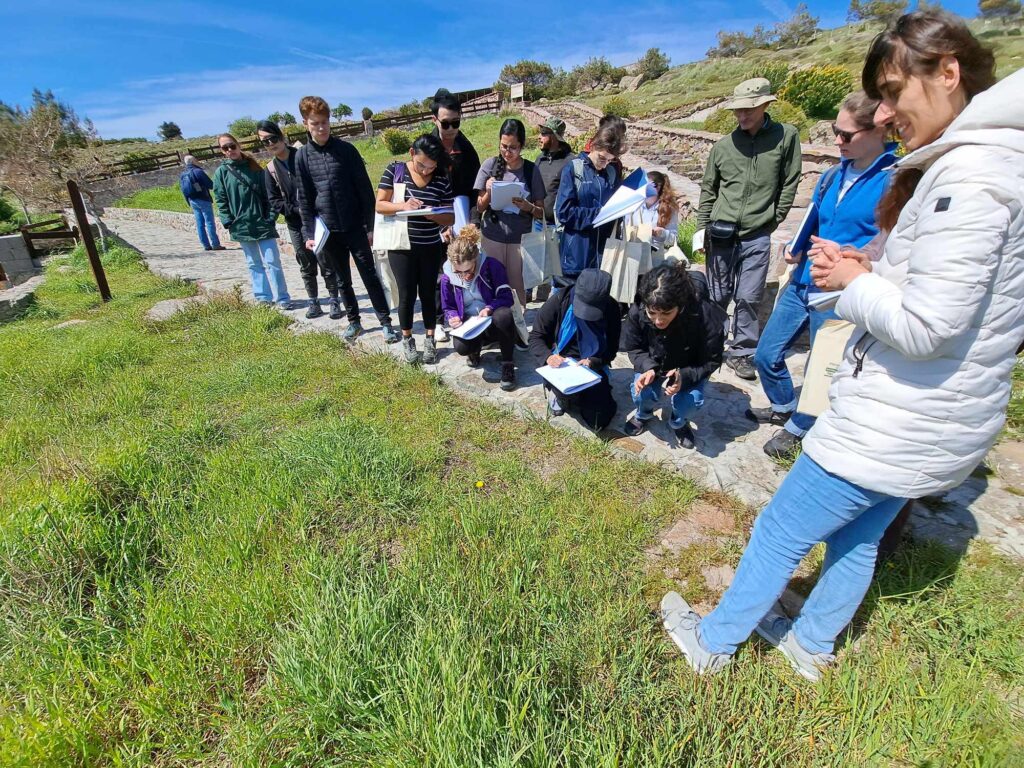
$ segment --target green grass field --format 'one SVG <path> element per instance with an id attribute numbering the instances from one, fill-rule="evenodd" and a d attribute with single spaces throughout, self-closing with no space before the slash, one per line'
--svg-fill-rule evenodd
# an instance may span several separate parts
<path id="1" fill-rule="evenodd" d="M 48 279 L 26 317 L 0 326 L 0 379 L 5 412 L 0 431 L 0 764 L 7 766 L 349 765 L 426 766 L 633 766 L 1010 765 L 1024 750 L 1020 724 L 1024 663 L 1021 568 L 976 545 L 962 561 L 937 545 L 906 545 L 872 588 L 834 672 L 817 688 L 803 682 L 757 640 L 746 644 L 727 673 L 707 679 L 693 677 L 661 630 L 654 608 L 664 590 L 683 581 L 690 597 L 715 601 L 699 574 L 704 565 L 738 561 L 751 513 L 658 467 L 614 458 L 600 445 L 459 397 L 434 378 L 384 356 L 350 353 L 335 336 L 292 333 L 284 316 L 228 296 L 159 324 L 144 320 L 145 310 L 160 299 L 188 296 L 194 288 L 148 274 L 133 252 L 117 248 L 104 257 L 115 301 L 101 306 L 81 252 L 48 263 Z M 667 523 L 702 510 L 716 515 L 715 538 L 652 565 L 646 553 Z"/>

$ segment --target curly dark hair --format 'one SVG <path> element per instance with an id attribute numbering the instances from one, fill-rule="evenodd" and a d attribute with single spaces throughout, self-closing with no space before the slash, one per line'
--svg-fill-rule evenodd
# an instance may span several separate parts
<path id="1" fill-rule="evenodd" d="M 683 310 L 696 306 L 699 298 L 687 273 L 687 266 L 683 263 L 677 264 L 663 264 L 649 272 L 642 278 L 637 295 L 639 303 L 644 308 L 661 311 L 669 311 L 675 308 Z"/>

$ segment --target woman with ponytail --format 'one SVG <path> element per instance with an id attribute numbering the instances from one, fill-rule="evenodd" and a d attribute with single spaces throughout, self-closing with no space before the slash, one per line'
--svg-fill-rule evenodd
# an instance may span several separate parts
<path id="1" fill-rule="evenodd" d="M 831 403 L 803 441 L 803 452 L 756 523 L 733 582 L 716 609 L 702 620 L 676 592 L 662 601 L 662 618 L 671 637 L 697 672 L 720 670 L 753 629 L 783 653 L 800 675 L 816 681 L 831 662 L 835 639 L 853 617 L 871 582 L 880 536 L 907 500 L 941 493 L 959 485 L 983 459 L 1004 423 L 1015 353 L 1024 335 L 1024 210 L 1024 69 L 994 84 L 994 59 L 959 19 L 942 11 L 919 11 L 901 16 L 874 40 L 863 68 L 862 85 L 868 95 L 881 100 L 875 123 L 892 122 L 910 153 L 897 163 L 896 178 L 879 206 L 878 225 L 890 233 L 878 262 L 853 251 L 824 251 L 815 257 L 811 275 L 819 289 L 842 291 L 835 313 L 857 326 L 830 389 Z M 776 602 L 801 559 L 819 542 L 827 544 L 821 574 L 797 618 L 790 619 Z"/>
<path id="2" fill-rule="evenodd" d="M 260 303 L 269 304 L 275 302 L 284 309 L 292 308 L 277 244 L 276 213 L 272 210 L 263 177 L 263 167 L 250 155 L 242 151 L 236 138 L 228 132 L 218 136 L 218 144 L 226 160 L 218 167 L 213 179 L 213 192 L 222 224 L 240 244 L 247 261 L 254 297 Z"/>
<path id="3" fill-rule="evenodd" d="M 646 201 L 629 217 L 628 224 L 635 225 L 646 224 L 651 227 L 653 244 L 658 248 L 668 248 L 675 244 L 678 234 L 680 206 L 668 176 L 658 171 L 649 171 L 648 176 L 649 182 Z"/>
<path id="4" fill-rule="evenodd" d="M 474 225 L 465 225 L 448 247 L 441 280 L 441 302 L 444 318 L 453 330 L 458 329 L 470 317 L 491 317 L 491 323 L 485 331 L 470 340 L 453 337 L 453 347 L 458 354 L 465 356 L 471 369 L 480 367 L 482 345 L 495 342 L 499 345 L 501 360 L 500 388 L 506 392 L 515 388 L 514 350 L 517 334 L 511 308 L 513 304 L 512 292 L 504 265 L 480 251 L 481 231 Z"/>

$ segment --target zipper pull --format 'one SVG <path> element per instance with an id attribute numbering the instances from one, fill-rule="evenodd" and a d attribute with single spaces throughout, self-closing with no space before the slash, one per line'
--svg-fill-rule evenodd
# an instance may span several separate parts
<path id="1" fill-rule="evenodd" d="M 857 378 L 862 369 L 863 365 L 863 356 L 858 358 L 857 358 L 855 366 L 852 375 L 853 378 Z"/>

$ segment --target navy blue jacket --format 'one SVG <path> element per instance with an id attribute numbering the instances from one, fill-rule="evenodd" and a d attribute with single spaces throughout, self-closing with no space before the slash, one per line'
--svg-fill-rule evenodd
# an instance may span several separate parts
<path id="1" fill-rule="evenodd" d="M 200 168 L 194 166 L 190 166 L 180 175 L 179 187 L 184 188 L 181 183 L 188 174 L 193 192 L 192 197 L 183 194 L 186 200 L 201 200 L 212 202 L 211 191 L 213 187 L 213 183 L 209 176 Z"/>
<path id="2" fill-rule="evenodd" d="M 844 159 L 838 168 L 822 174 L 811 198 L 818 206 L 818 236 L 843 245 L 847 244 L 861 247 L 877 235 L 876 210 L 879 200 L 887 188 L 892 175 L 888 170 L 896 161 L 894 144 L 888 147 L 856 180 L 840 201 L 838 197 L 842 186 L 844 172 L 852 161 Z M 810 278 L 810 261 L 805 254 L 793 274 L 792 282 L 796 285 L 812 285 Z M 827 184 L 827 188 L 822 199 L 822 187 Z"/>
<path id="3" fill-rule="evenodd" d="M 614 221 L 595 229 L 591 223 L 621 183 L 619 175 L 609 166 L 599 173 L 586 153 L 580 153 L 577 157 L 583 160 L 583 177 L 578 194 L 574 178 L 573 160 L 568 161 L 562 170 L 555 207 L 559 223 L 563 228 L 560 244 L 561 267 L 564 275 L 574 277 L 586 268 L 600 268 L 602 249 L 614 226 Z"/>

